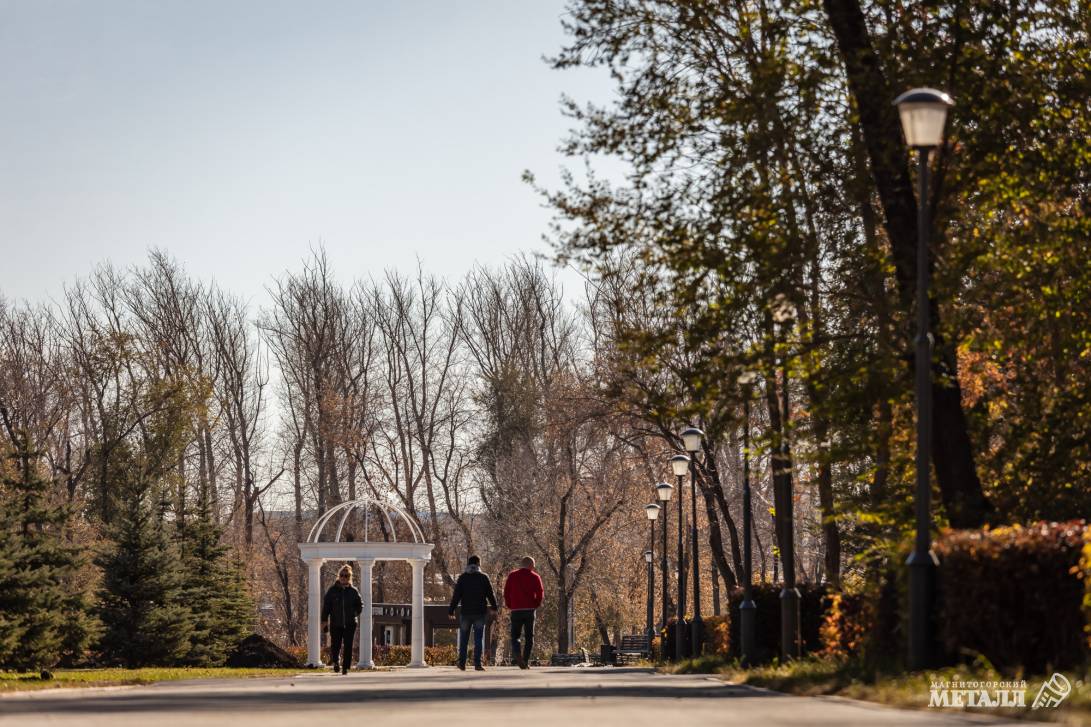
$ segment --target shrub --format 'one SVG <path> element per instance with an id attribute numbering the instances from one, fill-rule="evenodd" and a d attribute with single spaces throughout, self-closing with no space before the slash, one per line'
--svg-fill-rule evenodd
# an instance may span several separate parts
<path id="1" fill-rule="evenodd" d="M 857 656 L 863 653 L 868 640 L 875 629 L 875 602 L 863 593 L 853 593 L 844 592 L 831 594 L 827 616 L 820 629 L 823 654 L 831 656 Z"/>
<path id="2" fill-rule="evenodd" d="M 409 664 L 411 659 L 411 645 L 376 645 L 373 650 L 373 659 L 377 667 L 398 666 L 404 666 Z M 431 646 L 425 647 L 425 662 L 432 666 L 453 665 L 457 664 L 457 648 L 451 645 Z"/>
<path id="3" fill-rule="evenodd" d="M 731 641 L 730 634 L 730 615 L 726 614 L 718 616 L 710 616 L 703 619 L 704 633 L 704 655 L 729 658 Z"/>
<path id="4" fill-rule="evenodd" d="M 1021 666 L 1032 673 L 1082 666 L 1088 653 L 1086 640 L 1073 636 L 1084 632 L 1087 622 L 1084 610 L 1085 588 L 1080 556 L 1086 546 L 1086 526 L 1082 520 L 1065 523 L 1039 523 L 1026 527 L 1014 526 L 987 530 L 947 531 L 937 541 L 934 548 L 941 561 L 938 579 L 940 602 L 937 623 L 941 645 L 951 657 L 970 651 L 984 655 L 994 666 L 1010 670 Z"/>
<path id="5" fill-rule="evenodd" d="M 781 650 L 780 637 L 780 593 L 783 587 L 779 584 L 763 583 L 752 587 L 753 598 L 757 607 L 756 620 L 757 662 L 763 662 L 779 656 Z M 820 630 L 826 617 L 828 588 L 824 585 L 809 583 L 801 583 L 796 585 L 800 593 L 801 633 L 804 654 L 818 651 L 822 645 Z M 731 618 L 729 624 L 729 653 L 732 658 L 739 657 L 739 618 Z M 742 588 L 732 589 L 729 595 L 730 615 L 736 615 L 742 599 Z"/>
<path id="6" fill-rule="evenodd" d="M 1084 542 L 1080 562 L 1077 568 L 1078 573 L 1084 584 L 1083 608 L 1085 623 L 1084 627 L 1085 637 L 1085 648 L 1091 653 L 1091 528 L 1085 527 L 1083 535 Z"/>
<path id="7" fill-rule="evenodd" d="M 905 616 L 908 606 L 906 560 L 910 551 L 908 543 L 898 543 L 872 552 L 863 563 L 864 574 L 862 590 L 830 594 L 827 613 L 820 630 L 823 653 L 827 655 L 856 657 L 871 667 L 888 667 L 901 662 L 907 650 Z"/>
<path id="8" fill-rule="evenodd" d="M 981 655 L 994 666 L 1012 674 L 1021 668 L 1028 672 L 1077 667 L 1085 663 L 1091 646 L 1088 638 L 1073 638 L 1073 634 L 1086 633 L 1091 619 L 1091 534 L 1083 521 L 1060 524 L 1051 523 L 980 530 L 945 531 L 936 541 L 934 549 L 940 560 L 936 586 L 937 661 L 951 665 L 966 657 Z M 908 540 L 879 554 L 867 564 L 863 591 L 833 595 L 822 633 L 825 653 L 855 657 L 873 667 L 888 667 L 902 663 L 906 650 L 908 555 L 911 547 Z"/>

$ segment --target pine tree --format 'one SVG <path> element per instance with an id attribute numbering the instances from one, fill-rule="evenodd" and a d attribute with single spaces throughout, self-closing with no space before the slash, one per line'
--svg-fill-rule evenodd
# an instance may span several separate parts
<path id="1" fill-rule="evenodd" d="M 221 531 L 213 521 L 206 503 L 202 500 L 197 507 L 193 517 L 187 519 L 179 534 L 182 556 L 184 601 L 191 611 L 193 627 L 189 648 L 183 659 L 187 664 L 207 666 L 222 665 L 230 651 L 253 625 L 253 604 L 246 587 L 239 563 L 230 559 L 230 549 L 220 542 Z"/>
<path id="2" fill-rule="evenodd" d="M 17 444 L 1 467 L 3 475 L 0 490 L 0 531 L 4 536 L 0 545 L 0 665 L 18 669 L 34 669 L 55 665 L 66 654 L 81 654 L 93 630 L 87 615 L 86 594 L 72 585 L 84 560 L 78 549 L 64 540 L 64 532 L 70 513 L 67 508 L 51 502 L 49 483 L 40 474 L 40 456 L 26 434 L 8 426 L 9 438 Z"/>
<path id="3" fill-rule="evenodd" d="M 97 560 L 104 573 L 99 609 L 104 628 L 100 649 L 105 660 L 132 668 L 147 665 L 168 665 L 180 663 L 190 648 L 192 630 L 191 613 L 184 600 L 180 559 L 167 534 L 163 509 L 153 499 L 153 487 L 132 477 L 131 472 L 119 472 L 113 484 L 126 484 L 114 525 L 113 548 Z"/>

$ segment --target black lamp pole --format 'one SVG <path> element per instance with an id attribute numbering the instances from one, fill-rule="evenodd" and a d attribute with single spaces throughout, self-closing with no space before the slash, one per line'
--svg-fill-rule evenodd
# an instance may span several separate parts
<path id="1" fill-rule="evenodd" d="M 647 635 L 649 650 L 655 634 L 654 623 L 654 556 L 650 550 L 647 559 L 647 570 L 648 592 L 647 603 L 646 626 L 645 634 Z M 653 535 L 652 539 L 654 542 L 654 521 L 651 523 Z"/>
<path id="2" fill-rule="evenodd" d="M 667 549 L 667 521 L 669 517 L 669 511 L 668 505 L 671 486 L 667 483 L 661 483 L 657 488 L 657 494 L 662 504 L 662 520 L 661 575 L 661 599 L 662 603 L 660 628 L 665 630 L 669 617 L 668 611 L 669 593 L 669 582 Z M 663 491 L 665 491 L 666 497 L 664 497 Z"/>
<path id="3" fill-rule="evenodd" d="M 931 356 L 932 346 L 928 300 L 929 277 L 928 256 L 928 221 L 929 148 L 921 146 L 919 150 L 919 184 L 917 270 L 917 334 L 915 344 L 915 392 L 917 407 L 916 498 L 915 506 L 916 532 L 914 549 L 907 562 L 909 568 L 910 612 L 909 668 L 918 669 L 927 666 L 930 659 L 930 614 L 935 571 L 937 564 L 935 554 L 931 551 L 930 516 L 931 489 L 930 485 L 932 406 Z"/>
<path id="4" fill-rule="evenodd" d="M 919 151 L 918 236 L 916 262 L 917 334 L 915 342 L 915 391 L 917 410 L 916 473 L 916 533 L 914 549 L 908 560 L 910 605 L 908 659 L 911 670 L 925 668 L 931 664 L 933 636 L 934 581 L 938 562 L 931 548 L 930 500 L 931 496 L 930 474 L 932 449 L 932 338 L 930 334 L 929 288 L 930 284 L 929 255 L 930 218 L 929 214 L 930 151 L 942 143 L 947 111 L 953 102 L 946 93 L 921 87 L 902 94 L 894 103 L 898 107 L 907 143 Z"/>
<path id="5" fill-rule="evenodd" d="M 675 659 L 680 661 L 686 657 L 685 640 L 685 626 L 686 570 L 684 556 L 684 539 L 685 523 L 683 475 L 678 475 L 676 490 L 678 494 L 677 562 L 678 572 L 678 592 L 675 631 Z"/>
<path id="6" fill-rule="evenodd" d="M 702 631 L 700 578 L 699 547 L 697 519 L 696 451 L 690 451 L 690 458 L 689 467 L 691 490 L 691 525 L 690 523 L 693 579 L 693 606 L 694 614 L 691 624 L 690 656 L 697 657 L 702 653 Z"/>
<path id="7" fill-rule="evenodd" d="M 756 604 L 753 599 L 752 586 L 752 550 L 751 541 L 752 515 L 749 454 L 750 422 L 750 384 L 752 380 L 752 374 L 743 374 L 747 378 L 743 380 L 744 392 L 743 468 L 743 564 L 744 568 L 743 597 L 739 607 L 740 617 L 740 653 L 743 666 L 748 666 L 754 663 L 756 654 Z"/>
<path id="8" fill-rule="evenodd" d="M 779 524 L 781 557 L 783 574 L 783 586 L 780 594 L 781 616 L 781 653 L 784 660 L 797 659 L 802 655 L 801 630 L 800 594 L 796 586 L 794 550 L 794 524 L 793 475 L 790 470 L 783 473 L 780 497 L 776 512 L 776 518 Z M 779 444 L 779 461 L 773 465 L 787 468 L 790 457 L 788 434 L 789 411 L 789 398 L 788 355 L 786 350 L 781 363 L 783 383 L 781 387 L 782 421 L 782 430 Z M 779 319 L 785 332 L 785 345 L 788 341 L 787 328 L 795 318 L 796 310 L 785 298 L 780 305 Z"/>

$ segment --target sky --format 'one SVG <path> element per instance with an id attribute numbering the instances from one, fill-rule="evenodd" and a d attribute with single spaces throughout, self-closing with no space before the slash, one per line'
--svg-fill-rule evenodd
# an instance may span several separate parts
<path id="1" fill-rule="evenodd" d="M 98 1 L 0 0 L 0 296 L 37 302 L 58 299 L 65 286 L 106 260 L 121 267 L 142 263 L 151 248 L 164 249 L 196 277 L 214 281 L 261 306 L 270 279 L 298 267 L 313 247 L 324 246 L 338 275 L 345 281 L 418 266 L 436 274 L 457 278 L 475 263 L 493 265 L 524 251 L 548 251 L 541 239 L 551 215 L 535 192 L 519 178 L 527 168 L 548 186 L 556 186 L 561 165 L 580 166 L 555 151 L 573 122 L 560 114 L 560 95 L 601 103 L 609 99 L 612 87 L 604 71 L 580 69 L 555 72 L 542 60 L 562 45 L 564 0 L 335 1 L 217 0 Z M 566 289 L 579 280 L 564 272 Z"/>

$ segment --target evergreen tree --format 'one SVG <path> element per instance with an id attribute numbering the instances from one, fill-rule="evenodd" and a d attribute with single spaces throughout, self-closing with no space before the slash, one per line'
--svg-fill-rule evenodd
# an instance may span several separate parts
<path id="1" fill-rule="evenodd" d="M 183 659 L 187 664 L 207 666 L 222 665 L 228 653 L 253 625 L 253 605 L 238 563 L 230 558 L 230 549 L 220 542 L 221 530 L 213 521 L 206 503 L 202 498 L 193 517 L 187 519 L 179 531 L 183 572 L 183 599 L 192 614 L 193 630 L 190 637 L 190 646 Z"/>
<path id="2" fill-rule="evenodd" d="M 100 644 L 104 660 L 133 668 L 146 665 L 165 665 L 180 663 L 189 651 L 192 631 L 191 612 L 185 603 L 179 557 L 168 537 L 164 521 L 164 509 L 153 501 L 153 487 L 131 476 L 132 468 L 127 472 L 117 472 L 114 482 L 127 484 L 124 497 L 118 499 L 119 508 L 114 526 L 114 547 L 97 561 L 104 573 L 103 584 L 99 595 L 100 613 L 105 629 Z"/>
<path id="3" fill-rule="evenodd" d="M 17 444 L 1 467 L 3 476 L 0 491 L 0 532 L 4 533 L 0 547 L 0 665 L 18 669 L 35 669 L 54 665 L 64 656 L 80 655 L 94 630 L 88 617 L 86 594 L 74 586 L 77 572 L 84 562 L 79 550 L 65 541 L 63 532 L 70 514 L 68 508 L 51 503 L 49 483 L 40 474 L 40 456 L 25 433 L 16 431 L 4 417 L 9 439 Z"/>

